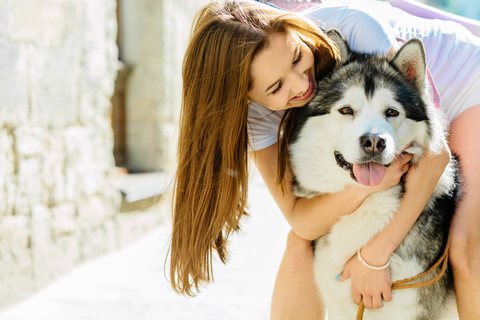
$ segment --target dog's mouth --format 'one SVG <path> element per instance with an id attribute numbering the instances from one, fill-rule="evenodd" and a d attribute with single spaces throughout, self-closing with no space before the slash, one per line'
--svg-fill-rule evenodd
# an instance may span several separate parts
<path id="1" fill-rule="evenodd" d="M 341 153 L 337 151 L 334 152 L 334 153 L 337 165 L 343 169 L 347 171 L 351 171 L 353 174 L 353 165 L 345 160 L 345 159 Z"/>
<path id="2" fill-rule="evenodd" d="M 385 174 L 385 168 L 390 166 L 390 164 L 385 165 L 374 161 L 370 161 L 357 164 L 353 164 L 345 160 L 344 156 L 340 152 L 336 151 L 334 153 L 337 165 L 341 168 L 349 172 L 352 179 L 365 186 L 375 186 L 381 183 Z"/>

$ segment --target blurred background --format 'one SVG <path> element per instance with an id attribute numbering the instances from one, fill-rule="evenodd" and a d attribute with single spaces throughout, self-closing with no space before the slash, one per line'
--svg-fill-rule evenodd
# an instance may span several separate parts
<path id="1" fill-rule="evenodd" d="M 480 1 L 472 0 L 420 0 L 419 2 L 432 6 L 439 9 L 444 10 L 450 13 L 459 15 L 468 18 L 480 21 Z"/>
<path id="2" fill-rule="evenodd" d="M 170 199 L 167 189 L 174 168 L 177 126 L 181 89 L 181 65 L 192 19 L 196 11 L 210 0 L 0 0 L 0 309 L 17 305 L 24 309 L 31 305 L 17 304 L 50 285 L 56 283 L 88 262 L 110 256 L 97 269 L 88 266 L 90 273 L 77 272 L 76 285 L 64 285 L 61 290 L 41 301 L 61 301 L 68 290 L 73 291 L 92 274 L 109 275 L 128 261 L 138 260 L 135 269 L 128 269 L 130 273 L 154 272 L 159 278 L 163 278 L 164 244 L 168 243 Z M 283 219 L 272 225 L 273 216 L 282 218 L 260 180 L 252 179 L 257 201 L 252 207 L 270 213 L 259 220 L 258 227 L 250 226 L 256 218 L 252 217 L 246 229 L 263 238 L 262 227 L 275 228 L 268 242 L 245 240 L 243 250 L 250 253 L 239 259 L 237 268 L 225 273 L 224 286 L 219 286 L 210 296 L 213 301 L 222 301 L 222 292 L 230 287 L 245 284 L 255 273 L 257 286 L 243 292 L 244 299 L 253 299 L 263 305 L 255 313 L 260 320 L 268 316 L 269 300 L 276 271 L 282 255 L 285 237 L 289 229 Z M 480 0 L 425 0 L 421 2 L 464 17 L 480 20 Z M 203 300 L 162 300 L 177 305 L 167 316 L 164 309 L 149 313 L 152 319 L 175 319 L 173 310 L 185 310 L 187 305 L 192 310 L 187 319 L 214 319 L 195 312 Z M 251 252 L 263 246 L 265 262 L 260 270 L 252 260 L 249 271 L 234 284 L 228 282 L 235 272 L 246 268 L 240 261 L 250 260 Z M 0 319 L 51 319 L 59 312 L 34 309 L 29 313 L 18 313 L 18 308 L 12 313 L 0 313 Z M 148 304 L 158 304 L 159 290 L 166 290 L 165 280 L 147 278 L 138 278 L 158 299 L 148 300 Z M 92 307 L 91 299 L 101 301 L 105 296 L 92 296 L 90 291 L 93 287 L 83 287 L 86 302 L 76 307 L 85 309 Z M 283 5 L 287 8 L 317 2 L 305 0 L 265 1 Z M 88 312 L 81 316 L 59 316 L 63 319 L 120 319 L 107 314 L 94 318 Z M 155 263 L 147 272 L 141 265 L 150 254 Z M 127 275 L 120 273 L 109 281 L 112 287 Z M 140 319 L 142 313 L 134 306 L 135 312 L 124 319 Z M 141 295 L 142 287 L 124 285 L 125 292 L 133 288 Z M 135 299 L 127 295 L 117 304 Z M 216 319 L 225 319 L 230 309 Z M 121 260 L 117 252 L 126 252 Z M 243 319 L 254 319 L 251 315 L 244 315 Z M 237 301 L 239 310 L 244 302 Z M 143 247 L 131 247 L 140 243 Z"/>

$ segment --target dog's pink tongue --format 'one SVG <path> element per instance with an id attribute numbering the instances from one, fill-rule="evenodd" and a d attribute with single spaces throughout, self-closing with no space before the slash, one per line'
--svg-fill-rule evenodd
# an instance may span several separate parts
<path id="1" fill-rule="evenodd" d="M 353 164 L 353 171 L 356 178 L 359 183 L 365 186 L 374 186 L 379 185 L 382 181 L 385 174 L 385 166 L 374 162 L 362 164 Z"/>

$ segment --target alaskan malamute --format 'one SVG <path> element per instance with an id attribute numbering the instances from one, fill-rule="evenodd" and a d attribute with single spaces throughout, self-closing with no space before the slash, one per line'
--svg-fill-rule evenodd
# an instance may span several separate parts
<path id="1" fill-rule="evenodd" d="M 343 63 L 318 83 L 318 94 L 306 107 L 302 108 L 296 121 L 289 144 L 292 168 L 295 178 L 295 191 L 297 196 L 310 197 L 326 193 L 340 192 L 349 184 L 358 183 L 367 186 L 377 185 L 382 181 L 386 167 L 394 161 L 395 155 L 411 144 L 406 151 L 414 155 L 412 163 L 416 163 L 426 150 L 437 154 L 441 151 L 445 137 L 444 124 L 432 102 L 426 71 L 426 61 L 424 47 L 420 39 L 412 39 L 404 44 L 391 61 L 385 57 L 355 53 L 351 51 L 339 31 L 331 30 L 327 33 L 339 46 Z M 351 280 L 340 282 L 335 279 L 342 272 L 346 262 L 387 225 L 398 209 L 405 185 L 401 183 L 384 191 L 371 194 L 355 212 L 340 219 L 327 234 L 315 241 L 315 275 L 323 302 L 327 308 L 330 320 L 345 319 L 354 320 L 358 306 L 352 301 Z M 392 282 L 414 276 L 426 270 L 437 261 L 444 251 L 458 195 L 458 167 L 456 161 L 452 158 L 426 207 L 410 231 L 391 257 L 390 266 Z M 393 300 L 384 304 L 384 308 L 365 310 L 365 319 L 402 319 L 441 319 L 454 309 L 455 302 L 452 273 L 449 265 L 444 276 L 435 284 L 422 288 L 398 290 L 392 292 Z M 429 280 L 439 273 L 438 268 L 422 280 Z"/>

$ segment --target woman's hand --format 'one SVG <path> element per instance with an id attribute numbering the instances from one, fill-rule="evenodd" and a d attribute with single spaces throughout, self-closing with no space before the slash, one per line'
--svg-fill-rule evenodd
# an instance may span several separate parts
<path id="1" fill-rule="evenodd" d="M 354 303 L 359 304 L 362 298 L 365 306 L 368 309 L 383 307 L 382 297 L 386 301 L 392 301 L 391 289 L 390 270 L 389 268 L 378 270 L 373 270 L 363 265 L 358 259 L 355 254 L 346 264 L 339 281 L 344 281 L 351 277 L 352 281 L 352 296 Z"/>

